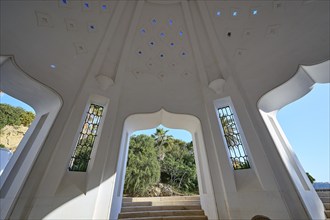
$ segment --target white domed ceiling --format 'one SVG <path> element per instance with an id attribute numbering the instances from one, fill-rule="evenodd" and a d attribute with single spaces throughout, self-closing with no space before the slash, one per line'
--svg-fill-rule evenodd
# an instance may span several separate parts
<path id="1" fill-rule="evenodd" d="M 164 80 L 168 77 L 182 77 L 186 78 L 196 74 L 196 67 L 194 63 L 189 35 L 187 30 L 183 12 L 180 3 L 172 4 L 155 4 L 147 2 L 142 9 L 141 16 L 136 28 L 129 60 L 129 70 L 136 78 L 143 77 L 147 74 L 156 77 L 160 80 Z"/>
<path id="2" fill-rule="evenodd" d="M 82 0 L 34 1 L 1 1 L 1 34 L 0 55 L 14 55 L 19 66 L 30 75 L 53 88 L 60 93 L 71 94 L 73 98 L 87 76 L 102 74 L 109 77 L 116 83 L 122 81 L 138 83 L 144 81 L 157 83 L 181 83 L 194 86 L 199 82 L 206 87 L 213 80 L 234 76 L 251 96 L 260 96 L 265 92 L 265 88 L 272 84 L 276 78 L 286 82 L 289 74 L 294 75 L 299 64 L 311 65 L 329 59 L 329 1 L 215 1 L 155 0 L 133 1 Z"/>

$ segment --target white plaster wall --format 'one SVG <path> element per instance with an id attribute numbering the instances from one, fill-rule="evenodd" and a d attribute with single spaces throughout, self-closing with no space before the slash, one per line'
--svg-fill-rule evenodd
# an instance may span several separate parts
<path id="1" fill-rule="evenodd" d="M 0 165 L 0 177 L 3 171 L 13 154 L 12 152 L 7 149 L 1 148 L 0 151 L 0 160 L 1 158 Z"/>
<path id="2" fill-rule="evenodd" d="M 112 203 L 111 214 L 110 218 L 113 219 L 117 218 L 121 208 L 123 190 L 125 175 L 127 156 L 130 134 L 137 130 L 149 129 L 162 124 L 169 128 L 184 129 L 191 132 L 193 139 L 195 159 L 197 166 L 197 173 L 202 207 L 205 211 L 206 215 L 211 219 L 218 219 L 218 215 L 213 192 L 213 188 L 209 170 L 207 157 L 205 153 L 205 146 L 203 140 L 203 136 L 199 120 L 194 116 L 183 114 L 176 114 L 170 113 L 163 109 L 155 113 L 143 114 L 137 114 L 129 116 L 125 121 L 121 144 L 121 148 L 117 166 L 117 177 Z"/>
<path id="3" fill-rule="evenodd" d="M 64 136 L 59 140 L 48 169 L 43 178 L 35 200 L 31 207 L 28 218 L 59 218 L 76 219 L 85 216 L 92 218 L 109 218 L 111 207 L 118 213 L 119 207 L 120 195 L 117 190 L 122 188 L 115 187 L 118 166 L 123 163 L 121 155 L 121 151 L 125 144 L 125 131 L 124 126 L 126 118 L 135 113 L 144 113 L 157 111 L 161 108 L 180 114 L 188 114 L 197 117 L 201 122 L 201 128 L 193 133 L 194 141 L 201 143 L 204 139 L 205 155 L 208 159 L 202 158 L 197 161 L 208 162 L 210 173 L 211 185 L 206 185 L 206 191 L 210 193 L 214 192 L 219 218 L 249 218 L 257 214 L 261 214 L 274 218 L 289 218 L 281 196 L 273 182 L 272 172 L 264 156 L 256 156 L 260 150 L 260 143 L 254 139 L 259 140 L 255 132 L 247 132 L 246 137 L 249 143 L 251 156 L 254 167 L 251 171 L 241 171 L 237 172 L 232 169 L 221 134 L 213 102 L 203 103 L 204 94 L 210 101 L 231 94 L 232 99 L 244 132 L 250 120 L 244 120 L 241 115 L 247 116 L 244 110 L 244 104 L 240 101 L 239 94 L 235 89 L 233 82 L 229 81 L 225 93 L 219 96 L 208 89 L 202 92 L 198 88 L 198 81 L 189 81 L 196 86 L 184 87 L 185 81 L 172 84 L 174 82 L 140 81 L 122 86 L 115 85 L 109 88 L 110 93 L 98 92 L 102 96 L 106 96 L 109 100 L 108 112 L 104 117 L 104 125 L 99 135 L 100 139 L 96 148 L 94 162 L 85 174 L 79 176 L 67 173 L 66 169 L 76 133 L 79 129 L 85 107 L 88 102 L 87 94 L 93 91 L 97 91 L 97 85 L 91 80 L 87 82 L 78 98 L 74 110 L 75 114 L 71 114 L 63 131 Z M 202 201 L 207 212 L 212 214 L 212 200 L 201 194 Z M 191 120 L 182 120 L 182 124 L 190 124 Z M 256 207 L 255 201 L 264 205 Z M 174 94 L 181 94 L 180 98 L 175 98 Z M 205 109 L 210 109 L 207 116 Z M 55 160 L 61 157 L 65 160 Z"/>
<path id="4" fill-rule="evenodd" d="M 261 98 L 258 104 L 262 116 L 270 132 L 288 172 L 289 172 L 295 187 L 311 219 L 321 219 L 326 218 L 323 204 L 309 180 L 303 168 L 294 152 L 276 117 L 277 111 L 284 106 L 302 97 L 312 90 L 314 83 L 329 83 L 330 81 L 329 66 L 330 62 L 329 60 L 319 64 L 308 66 L 300 66 L 295 75 L 289 80 L 280 86 L 270 91 Z M 283 95 L 285 94 L 291 94 L 289 95 Z"/>
<path id="5" fill-rule="evenodd" d="M 53 124 L 62 105 L 62 101 L 58 94 L 53 91 L 39 82 L 30 77 L 20 69 L 16 64 L 13 57 L 9 57 L 2 62 L 0 67 L 1 79 L 1 90 L 14 97 L 16 97 L 34 108 L 36 112 L 36 116 L 20 143 L 15 152 L 8 163 L 1 176 L 0 186 L 1 192 L 1 219 L 8 218 L 14 208 L 15 204 L 20 198 L 21 191 L 33 167 L 34 163 L 37 159 L 47 136 Z M 42 103 L 35 101 L 39 99 L 46 100 Z"/>

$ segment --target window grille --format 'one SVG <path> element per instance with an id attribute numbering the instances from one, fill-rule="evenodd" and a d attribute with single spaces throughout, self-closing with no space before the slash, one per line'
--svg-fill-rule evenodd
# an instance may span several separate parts
<path id="1" fill-rule="evenodd" d="M 87 115 L 82 128 L 79 138 L 77 142 L 76 147 L 71 158 L 69 168 L 70 171 L 75 171 L 86 172 L 88 164 L 94 143 L 97 135 L 97 131 L 99 126 L 103 111 L 103 107 L 95 104 L 91 104 L 87 113 Z"/>
<path id="2" fill-rule="evenodd" d="M 245 149 L 243 145 L 241 136 L 239 133 L 234 117 L 233 113 L 230 107 L 226 106 L 218 109 L 219 116 L 221 123 L 225 139 L 229 150 L 230 156 L 231 161 L 234 169 L 236 170 L 241 169 L 246 169 L 250 168 L 250 166 L 247 155 Z"/>

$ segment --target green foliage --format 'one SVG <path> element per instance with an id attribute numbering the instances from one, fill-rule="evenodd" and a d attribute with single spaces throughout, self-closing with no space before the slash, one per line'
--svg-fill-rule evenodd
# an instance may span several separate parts
<path id="1" fill-rule="evenodd" d="M 20 120 L 22 125 L 26 127 L 30 125 L 35 118 L 35 117 L 34 113 L 26 111 L 24 111 L 20 116 Z"/>
<path id="2" fill-rule="evenodd" d="M 31 124 L 35 117 L 35 115 L 31 112 L 25 111 L 23 108 L 19 107 L 14 107 L 10 105 L 0 103 L 0 129 L 1 129 L 7 125 L 20 126 L 18 125 L 28 126 Z"/>
<path id="3" fill-rule="evenodd" d="M 164 159 L 165 155 L 165 149 L 169 144 L 169 139 L 173 137 L 171 136 L 169 136 L 165 134 L 169 131 L 165 131 L 165 130 L 161 128 L 157 128 L 155 134 L 151 135 L 152 139 L 153 137 L 155 142 L 155 146 L 157 149 L 158 158 L 161 162 Z"/>
<path id="4" fill-rule="evenodd" d="M 159 163 L 157 159 L 157 154 L 156 149 L 154 146 L 154 140 L 150 136 L 144 135 L 139 135 L 137 136 L 133 136 L 130 141 L 126 173 L 125 180 L 124 190 L 124 194 L 128 194 L 130 196 L 145 196 L 149 187 L 150 187 L 158 182 L 160 177 L 160 168 Z"/>
<path id="5" fill-rule="evenodd" d="M 246 161 L 244 162 L 237 159 L 232 159 L 232 163 L 235 170 L 243 169 L 247 169 L 250 168 L 250 165 L 248 161 Z"/>
<path id="6" fill-rule="evenodd" d="M 193 193 L 198 193 L 198 185 L 197 178 L 196 167 L 193 150 L 193 146 L 192 142 L 187 143 L 181 140 L 176 139 L 172 139 L 169 144 L 166 150 L 166 156 L 162 162 L 161 160 L 161 179 L 163 183 L 166 183 L 171 185 L 175 188 L 181 191 L 181 192 L 190 194 Z"/>
<path id="7" fill-rule="evenodd" d="M 90 158 L 95 138 L 96 137 L 90 134 L 91 135 L 81 135 L 78 141 L 77 146 L 74 153 L 74 158 L 71 165 L 70 164 L 69 170 L 71 171 L 86 172 Z"/>
<path id="8" fill-rule="evenodd" d="M 198 194 L 198 183 L 192 142 L 187 143 L 183 141 L 166 134 L 168 132 L 163 129 L 157 129 L 154 135 L 148 136 L 144 135 L 134 136 L 131 139 L 129 149 L 129 153 L 125 180 L 124 193 L 130 196 L 144 196 L 149 188 L 160 180 L 161 183 L 170 185 L 181 193 L 184 194 Z"/>
<path id="9" fill-rule="evenodd" d="M 0 144 L 0 148 L 6 148 L 6 146 L 2 144 Z"/>
<path id="10" fill-rule="evenodd" d="M 306 174 L 312 184 L 314 183 L 315 179 L 316 178 L 313 178 L 307 171 Z"/>

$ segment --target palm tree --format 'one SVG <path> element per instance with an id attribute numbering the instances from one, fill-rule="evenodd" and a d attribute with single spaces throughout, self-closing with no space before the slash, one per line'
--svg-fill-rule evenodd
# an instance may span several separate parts
<path id="1" fill-rule="evenodd" d="M 158 154 L 158 159 L 162 161 L 165 157 L 165 146 L 166 148 L 169 144 L 169 139 L 173 137 L 171 135 L 167 135 L 165 134 L 169 131 L 162 128 L 156 128 L 156 130 L 155 134 L 152 135 L 152 139 L 153 137 L 155 141 L 155 147 L 157 148 Z"/>

